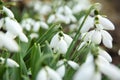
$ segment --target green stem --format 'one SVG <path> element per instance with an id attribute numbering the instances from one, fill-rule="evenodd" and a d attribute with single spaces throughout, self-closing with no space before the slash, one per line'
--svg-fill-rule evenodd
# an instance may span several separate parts
<path id="1" fill-rule="evenodd" d="M 75 37 L 73 39 L 72 43 L 70 45 L 66 54 L 66 59 L 67 59 L 71 58 L 69 57 L 74 48 L 76 43 L 78 39 L 81 34 L 81 32 L 80 31 L 86 20 L 90 13 L 95 7 L 97 4 L 94 4 L 94 6 L 93 4 L 87 12 L 85 17 L 78 30 L 76 33 Z"/>

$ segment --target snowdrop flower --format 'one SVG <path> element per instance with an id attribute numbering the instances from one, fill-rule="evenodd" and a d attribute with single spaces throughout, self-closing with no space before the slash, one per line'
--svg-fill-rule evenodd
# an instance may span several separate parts
<path id="1" fill-rule="evenodd" d="M 80 67 L 79 66 L 76 62 L 69 60 L 62 59 L 64 60 L 59 60 L 57 64 L 57 68 L 58 67 L 56 70 L 61 77 L 64 77 L 66 69 L 65 66 L 65 64 L 67 64 L 75 70 L 76 70 Z"/>
<path id="2" fill-rule="evenodd" d="M 35 20 L 34 20 L 31 18 L 26 18 L 28 19 L 23 19 L 21 23 L 21 26 L 24 28 L 28 31 L 30 31 L 31 30 L 33 25 L 35 24 Z"/>
<path id="3" fill-rule="evenodd" d="M 6 14 L 8 17 L 13 18 L 14 18 L 14 15 L 11 10 L 4 6 L 3 5 L 3 10 Z"/>
<path id="4" fill-rule="evenodd" d="M 31 33 L 30 36 L 31 39 L 38 38 L 40 36 L 36 33 Z"/>
<path id="5" fill-rule="evenodd" d="M 87 57 L 86 61 L 84 62 L 86 63 L 83 63 L 75 74 L 73 78 L 73 80 L 94 80 L 92 78 L 95 71 L 94 69 L 95 69 L 93 61 L 93 57 L 90 53 Z"/>
<path id="6" fill-rule="evenodd" d="M 76 22 L 77 21 L 73 14 L 72 15 L 72 10 L 67 6 L 60 6 L 57 10 L 55 14 L 50 15 L 47 22 L 50 24 L 50 23 L 57 22 L 62 22 L 66 24 L 69 24 L 71 22 Z"/>
<path id="7" fill-rule="evenodd" d="M 105 46 L 105 47 L 110 48 L 112 48 L 112 42 L 113 40 L 110 34 L 106 31 L 104 30 L 114 30 L 115 27 L 114 26 L 111 21 L 110 21 L 106 18 L 103 17 L 99 15 L 97 15 L 97 16 L 96 15 L 94 19 L 91 18 L 91 22 L 90 19 L 87 19 L 86 22 L 88 22 L 88 26 L 87 24 L 84 26 L 83 27 L 81 30 L 81 32 L 83 32 L 87 31 L 91 28 L 94 28 L 91 26 L 95 25 L 96 28 L 93 30 L 89 31 L 86 35 L 85 39 L 83 40 L 87 41 L 91 40 L 92 42 L 96 44 L 100 44 L 102 41 L 103 43 Z M 92 20 L 94 20 L 94 24 L 93 21 Z M 97 21 L 96 19 L 97 18 Z"/>
<path id="8" fill-rule="evenodd" d="M 72 41 L 72 39 L 69 35 L 62 33 L 64 32 L 59 32 L 55 35 L 54 35 L 52 39 L 51 38 L 50 46 L 53 50 L 55 52 L 62 53 L 60 54 L 65 54 L 66 53 L 68 48 Z"/>
<path id="9" fill-rule="evenodd" d="M 9 67 L 19 67 L 19 64 L 17 63 L 13 60 L 9 58 L 7 58 L 6 61 L 6 65 Z M 4 64 L 5 63 L 5 59 L 1 57 L 0 58 L 0 64 Z"/>
<path id="10" fill-rule="evenodd" d="M 14 40 L 5 34 L 1 32 L 0 33 L 0 48 L 4 47 L 8 49 L 8 50 L 13 52 L 14 50 L 15 52 L 19 50 L 19 48 L 16 42 L 14 41 L 16 40 Z"/>
<path id="11" fill-rule="evenodd" d="M 106 60 L 104 60 L 106 59 L 102 57 L 100 55 L 96 61 L 96 63 L 101 73 L 105 74 L 107 76 L 112 80 L 119 80 L 120 78 L 119 73 L 120 75 L 120 69 L 115 66 L 112 64 L 111 64 Z"/>
<path id="12" fill-rule="evenodd" d="M 6 30 L 13 34 L 14 35 L 19 36 L 20 40 L 24 42 L 28 42 L 28 39 L 24 33 L 23 34 L 22 28 L 18 22 L 13 20 L 8 17 L 6 17 L 5 20 L 5 26 Z"/>
<path id="13" fill-rule="evenodd" d="M 22 27 L 26 29 L 28 31 L 33 30 L 31 31 L 38 32 L 40 28 L 41 27 L 44 29 L 48 29 L 49 28 L 47 24 L 43 21 L 35 21 L 35 20 L 31 18 L 26 18 L 28 19 L 23 19 L 21 23 Z"/>
<path id="14" fill-rule="evenodd" d="M 65 61 L 61 60 L 59 62 L 58 60 L 57 66 L 58 68 L 56 70 L 57 73 L 63 78 L 65 74 L 65 67 L 64 62 Z"/>
<path id="15" fill-rule="evenodd" d="M 58 73 L 49 67 L 47 66 L 43 67 L 38 73 L 38 74 L 36 78 L 36 80 L 62 80 Z"/>

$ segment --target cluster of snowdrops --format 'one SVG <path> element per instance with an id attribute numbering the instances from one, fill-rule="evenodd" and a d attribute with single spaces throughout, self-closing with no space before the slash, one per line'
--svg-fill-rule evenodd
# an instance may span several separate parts
<path id="1" fill-rule="evenodd" d="M 112 64 L 112 58 L 109 54 L 104 48 L 111 48 L 113 47 L 112 43 L 113 39 L 107 30 L 114 30 L 115 28 L 114 24 L 110 21 L 107 17 L 100 14 L 101 5 L 99 3 L 91 4 L 89 0 L 72 0 L 68 1 L 60 0 L 41 1 L 37 0 L 33 0 L 25 4 L 24 8 L 22 12 L 21 18 L 19 22 L 17 21 L 16 17 L 21 15 L 16 14 L 12 14 L 18 10 L 13 7 L 11 11 L 4 2 L 0 0 L 0 13 L 2 16 L 0 19 L 0 79 L 5 80 L 101 80 L 105 78 L 107 80 L 120 80 L 120 69 L 116 66 Z"/>

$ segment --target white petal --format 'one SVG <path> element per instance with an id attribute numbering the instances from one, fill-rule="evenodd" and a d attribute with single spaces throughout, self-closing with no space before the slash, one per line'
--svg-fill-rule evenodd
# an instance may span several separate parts
<path id="1" fill-rule="evenodd" d="M 120 48 L 118 51 L 118 55 L 120 56 Z"/>
<path id="2" fill-rule="evenodd" d="M 61 13 L 60 14 L 64 12 L 64 8 L 65 7 L 61 6 L 57 9 L 57 13 Z"/>
<path id="3" fill-rule="evenodd" d="M 63 65 L 64 64 L 64 60 L 60 60 L 57 62 L 57 66 Z"/>
<path id="4" fill-rule="evenodd" d="M 11 33 L 12 32 L 7 31 L 5 35 L 8 36 L 13 39 L 17 36 Z"/>
<path id="5" fill-rule="evenodd" d="M 37 12 L 38 10 L 40 14 L 45 15 L 46 15 L 51 12 L 51 6 L 47 5 L 43 4 L 45 5 L 40 6 L 42 7 L 37 10 Z M 40 4 L 39 3 L 39 5 L 40 5 Z M 39 11 L 39 9 L 40 9 L 40 10 Z"/>
<path id="6" fill-rule="evenodd" d="M 69 17 L 72 22 L 76 22 L 78 20 L 74 17 L 76 16 L 70 15 L 69 16 Z"/>
<path id="7" fill-rule="evenodd" d="M 56 14 L 56 22 L 61 22 L 66 23 L 66 20 L 68 22 L 68 20 L 65 19 L 68 19 L 66 17 L 61 14 L 57 13 Z"/>
<path id="8" fill-rule="evenodd" d="M 6 61 L 6 65 L 9 67 L 19 67 L 19 64 L 17 63 L 13 60 L 9 58 L 7 58 Z M 2 62 L 3 65 L 5 62 L 5 58 L 0 57 L 0 59 Z"/>
<path id="9" fill-rule="evenodd" d="M 65 73 L 65 65 L 63 64 L 64 65 L 59 65 L 61 66 L 57 68 L 56 71 L 60 76 L 60 77 L 64 77 Z"/>
<path id="10" fill-rule="evenodd" d="M 110 62 L 112 62 L 112 58 L 105 50 L 99 49 L 99 54 Z"/>
<path id="11" fill-rule="evenodd" d="M 92 77 L 94 73 L 94 64 L 82 64 L 82 66 L 80 68 L 75 74 L 73 78 L 73 80 L 91 80 Z"/>
<path id="12" fill-rule="evenodd" d="M 36 22 L 33 27 L 33 31 L 38 32 L 40 27 L 40 22 Z"/>
<path id="13" fill-rule="evenodd" d="M 101 31 L 103 39 L 103 44 L 108 48 L 112 48 L 112 38 L 110 34 L 106 31 L 103 30 Z"/>
<path id="14" fill-rule="evenodd" d="M 20 33 L 19 36 L 20 40 L 27 43 L 28 41 L 28 39 L 24 33 Z"/>
<path id="15" fill-rule="evenodd" d="M 88 16 L 86 20 L 81 29 L 82 34 L 83 32 L 87 32 L 88 30 L 94 26 L 94 19 L 92 17 Z M 80 24 L 82 24 L 83 20 L 84 20 L 85 16 L 80 19 Z"/>
<path id="16" fill-rule="evenodd" d="M 4 21 L 3 17 L 1 20 L 0 18 L 0 30 L 3 25 Z"/>
<path id="17" fill-rule="evenodd" d="M 79 47 L 78 50 L 80 50 L 86 43 L 87 42 L 82 42 Z"/>
<path id="18" fill-rule="evenodd" d="M 69 47 L 73 39 L 68 35 L 66 34 L 62 34 L 64 35 L 64 39 L 66 42 Z"/>
<path id="19" fill-rule="evenodd" d="M 11 10 L 4 6 L 3 5 L 3 10 L 7 15 L 8 17 L 13 18 L 14 18 L 14 15 Z"/>
<path id="20" fill-rule="evenodd" d="M 13 60 L 9 58 L 7 58 L 6 64 L 10 67 L 19 67 L 19 64 L 17 63 Z"/>
<path id="21" fill-rule="evenodd" d="M 72 14 L 72 13 L 71 9 L 67 6 L 63 7 L 66 9 L 64 10 L 66 15 Z"/>
<path id="22" fill-rule="evenodd" d="M 39 35 L 36 33 L 31 33 L 30 36 L 31 39 L 36 38 L 38 38 Z"/>
<path id="23" fill-rule="evenodd" d="M 56 34 L 55 34 L 51 40 L 50 45 L 51 48 L 55 48 L 57 44 L 59 41 L 59 37 L 58 33 Z"/>
<path id="24" fill-rule="evenodd" d="M 46 69 L 48 73 L 49 77 L 50 80 L 62 80 L 59 74 L 52 69 L 47 66 L 46 65 Z"/>
<path id="25" fill-rule="evenodd" d="M 79 64 L 76 63 L 76 62 L 69 60 L 68 63 L 73 69 L 77 70 L 79 68 Z"/>
<path id="26" fill-rule="evenodd" d="M 96 44 L 100 44 L 101 42 L 101 37 L 102 39 L 101 34 L 101 32 L 97 30 L 95 30 L 93 34 L 91 39 L 93 43 L 94 42 Z"/>
<path id="27" fill-rule="evenodd" d="M 107 65 L 109 64 L 100 63 L 102 64 L 98 64 L 100 65 L 98 66 L 101 72 L 107 76 L 112 80 L 120 80 L 120 69 L 115 66 L 111 64 Z"/>
<path id="28" fill-rule="evenodd" d="M 48 77 L 47 74 L 46 70 L 43 68 L 38 72 L 36 79 L 37 80 L 48 80 L 47 77 Z"/>
<path id="29" fill-rule="evenodd" d="M 0 32 L 0 40 L 5 48 L 6 48 L 11 51 L 15 51 L 15 52 L 19 50 L 19 48 L 16 42 L 12 39 L 5 35 L 4 33 Z"/>
<path id="30" fill-rule="evenodd" d="M 100 55 L 98 55 L 98 57 L 96 61 L 96 63 L 97 65 L 102 64 L 108 64 L 109 65 L 110 64 L 105 58 Z"/>
<path id="31" fill-rule="evenodd" d="M 50 15 L 50 16 L 47 21 L 48 24 L 49 22 L 49 24 L 53 22 L 54 22 L 55 18 L 55 15 Z"/>
<path id="32" fill-rule="evenodd" d="M 61 54 L 65 54 L 67 51 L 68 47 L 66 42 L 61 38 L 61 39 L 58 43 L 56 47 L 58 48 L 58 52 L 63 53 Z"/>
<path id="33" fill-rule="evenodd" d="M 5 20 L 5 26 L 8 31 L 16 35 L 17 35 L 22 32 L 22 29 L 19 23 L 13 20 L 8 17 L 6 17 Z"/>
<path id="34" fill-rule="evenodd" d="M 106 18 L 103 17 L 99 15 L 98 16 L 100 24 L 102 24 L 104 27 L 104 29 L 109 30 L 114 30 L 115 28 L 115 27 L 111 21 Z"/>
<path id="35" fill-rule="evenodd" d="M 93 30 L 87 33 L 84 34 L 83 32 L 84 35 L 83 36 L 82 38 L 85 40 L 83 41 L 87 41 L 91 40 L 91 38 L 93 34 L 95 31 L 96 30 Z"/>
<path id="36" fill-rule="evenodd" d="M 41 21 L 40 24 L 41 27 L 45 29 L 48 29 L 49 28 L 47 24 L 45 22 Z"/>
<path id="37" fill-rule="evenodd" d="M 95 72 L 93 76 L 92 80 L 101 80 L 102 78 L 101 73 L 99 72 Z"/>
<path id="38" fill-rule="evenodd" d="M 103 38 L 106 38 L 110 40 L 113 40 L 112 36 L 106 31 L 105 30 L 101 30 L 101 34 L 104 35 Z"/>
<path id="39" fill-rule="evenodd" d="M 26 24 L 25 27 L 26 30 L 29 31 L 31 30 L 31 25 L 30 24 Z"/>

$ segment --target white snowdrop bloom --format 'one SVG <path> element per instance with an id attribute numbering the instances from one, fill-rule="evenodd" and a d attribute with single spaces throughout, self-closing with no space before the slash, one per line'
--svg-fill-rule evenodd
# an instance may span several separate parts
<path id="1" fill-rule="evenodd" d="M 36 78 L 36 80 L 48 80 L 47 74 L 45 68 L 42 68 L 39 72 Z"/>
<path id="2" fill-rule="evenodd" d="M 104 29 L 109 30 L 114 30 L 115 28 L 115 27 L 112 22 L 108 19 L 99 15 L 98 16 L 100 25 L 101 23 L 102 25 L 104 28 Z"/>
<path id="3" fill-rule="evenodd" d="M 99 48 L 98 52 L 100 56 L 104 57 L 107 61 L 112 62 L 112 57 L 104 50 L 100 48 Z"/>
<path id="4" fill-rule="evenodd" d="M 100 72 L 104 74 L 110 78 L 112 80 L 120 80 L 120 69 L 115 66 L 111 64 L 107 61 L 105 61 L 105 59 L 101 57 L 99 57 L 96 61 L 98 67 Z"/>
<path id="5" fill-rule="evenodd" d="M 113 40 L 111 36 L 107 31 L 103 30 L 99 30 L 95 29 L 97 30 L 92 30 L 85 34 L 87 35 L 84 37 L 84 41 L 91 41 L 96 44 L 100 44 L 101 42 L 102 41 L 105 46 L 105 47 L 110 48 L 112 48 L 112 42 Z"/>
<path id="6" fill-rule="evenodd" d="M 3 5 L 3 10 L 6 14 L 8 17 L 13 18 L 14 18 L 14 15 L 11 10 L 4 6 Z"/>
<path id="7" fill-rule="evenodd" d="M 6 61 L 6 65 L 9 67 L 19 67 L 19 64 L 17 63 L 13 60 L 9 58 L 7 58 Z M 0 64 L 4 64 L 5 62 L 5 58 L 0 57 L 0 59 L 2 63 Z"/>
<path id="8" fill-rule="evenodd" d="M 31 33 L 30 36 L 31 39 L 38 38 L 40 36 L 36 33 Z"/>
<path id="9" fill-rule="evenodd" d="M 37 22 L 37 24 L 34 22 L 36 21 L 31 18 L 26 18 L 28 19 L 23 19 L 21 22 L 21 26 L 28 31 L 29 31 L 33 28 L 31 27 L 39 24 Z"/>
<path id="10" fill-rule="evenodd" d="M 18 22 L 13 20 L 8 17 L 6 17 L 5 20 L 5 26 L 6 30 L 13 34 L 14 35 L 19 36 L 20 40 L 26 42 L 28 42 L 28 40 L 25 34 L 23 33 L 22 28 Z"/>
<path id="11" fill-rule="evenodd" d="M 58 68 L 56 70 L 61 77 L 64 77 L 66 69 L 65 66 L 65 64 L 67 64 L 75 70 L 76 70 L 80 67 L 79 66 L 76 62 L 69 60 L 62 59 L 64 60 L 60 60 L 57 62 L 57 66 Z"/>
<path id="12" fill-rule="evenodd" d="M 82 34 L 83 32 L 87 32 L 89 29 L 94 27 L 94 18 L 90 16 L 88 16 L 86 20 L 81 29 Z M 80 24 L 80 26 L 83 21 L 85 17 L 84 15 L 79 21 Z"/>
<path id="13" fill-rule="evenodd" d="M 38 74 L 36 78 L 36 80 L 62 80 L 58 73 L 49 67 L 47 66 L 43 68 L 38 72 Z"/>
<path id="14" fill-rule="evenodd" d="M 58 69 L 57 67 L 56 71 L 60 76 L 61 77 L 63 78 L 65 74 L 65 67 L 64 62 L 65 61 L 61 60 L 57 62 L 57 65 Z"/>
<path id="15" fill-rule="evenodd" d="M 67 63 L 75 70 L 76 70 L 80 67 L 79 66 L 76 62 L 69 60 Z"/>
<path id="16" fill-rule="evenodd" d="M 55 14 L 50 15 L 47 22 L 49 23 L 56 22 L 61 22 L 67 24 L 69 24 L 71 22 L 76 22 L 77 21 L 76 17 L 72 14 L 72 10 L 67 6 L 59 6 L 61 7 L 57 7 L 59 8 L 57 9 Z"/>
<path id="17" fill-rule="evenodd" d="M 72 41 L 72 38 L 66 34 L 65 34 L 62 32 L 58 32 L 56 35 L 55 34 L 51 40 L 50 45 L 54 52 L 58 52 L 64 54 L 66 53 L 69 46 Z M 61 36 L 61 34 L 62 34 L 62 35 Z"/>
<path id="18" fill-rule="evenodd" d="M 87 58 L 85 62 L 86 63 L 83 63 L 75 74 L 73 78 L 73 80 L 92 80 L 94 73 L 95 70 L 93 69 L 95 69 L 93 61 L 93 56 L 90 54 L 88 54 Z"/>
<path id="19" fill-rule="evenodd" d="M 4 33 L 0 32 L 0 46 L 1 48 L 4 47 L 8 49 L 8 50 L 13 52 L 14 51 L 15 52 L 19 50 L 19 48 L 16 42 L 14 41 L 16 40 L 14 40 L 8 36 L 7 37 Z"/>

